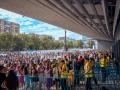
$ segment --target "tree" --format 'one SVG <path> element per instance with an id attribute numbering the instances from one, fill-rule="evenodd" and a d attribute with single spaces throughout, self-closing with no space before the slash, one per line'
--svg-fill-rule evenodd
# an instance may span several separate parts
<path id="1" fill-rule="evenodd" d="M 74 44 L 75 48 L 83 48 L 84 43 L 83 42 L 82 40 L 76 40 L 75 42 L 75 46 Z"/>
<path id="2" fill-rule="evenodd" d="M 72 41 L 67 41 L 67 48 L 73 48 L 74 46 L 74 42 Z"/>
<path id="3" fill-rule="evenodd" d="M 14 44 L 13 49 L 15 51 L 21 51 L 25 49 L 25 41 L 22 37 L 21 35 L 15 35 L 13 39 L 14 40 Z"/>
<path id="4" fill-rule="evenodd" d="M 39 36 L 35 34 L 31 34 L 30 38 L 30 42 L 28 43 L 32 44 L 30 46 L 31 49 L 38 50 L 40 49 L 40 46 L 42 42 L 40 40 Z M 33 43 L 30 43 L 31 42 Z"/>
<path id="5" fill-rule="evenodd" d="M 12 33 L 0 33 L 0 50 L 6 51 L 7 50 L 11 50 L 14 44 L 13 43 L 13 37 Z"/>
<path id="6" fill-rule="evenodd" d="M 8 51 L 12 50 L 16 51 L 27 50 L 41 50 L 56 49 L 60 49 L 64 47 L 64 42 L 63 42 L 56 40 L 51 36 L 45 35 L 41 36 L 34 34 L 28 34 L 30 35 L 24 34 L 20 34 L 4 33 L 0 33 L 0 50 L 3 51 Z M 80 40 L 68 40 L 67 43 L 67 48 L 82 48 L 83 46 L 83 42 Z"/>
<path id="7" fill-rule="evenodd" d="M 95 42 L 91 40 L 89 42 L 88 40 L 88 44 L 87 42 L 89 48 L 93 48 L 93 45 L 95 45 Z"/>

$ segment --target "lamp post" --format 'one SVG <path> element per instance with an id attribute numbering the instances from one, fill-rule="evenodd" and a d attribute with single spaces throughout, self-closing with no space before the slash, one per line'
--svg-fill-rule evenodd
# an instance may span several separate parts
<path id="1" fill-rule="evenodd" d="M 67 44 L 66 35 L 66 31 L 65 29 L 65 33 L 64 42 L 64 49 L 66 53 L 67 50 Z"/>

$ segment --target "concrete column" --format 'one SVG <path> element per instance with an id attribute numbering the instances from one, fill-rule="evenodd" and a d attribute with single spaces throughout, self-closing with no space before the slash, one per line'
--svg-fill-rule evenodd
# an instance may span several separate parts
<path id="1" fill-rule="evenodd" d="M 111 41 L 109 41 L 97 40 L 97 49 L 100 50 L 107 50 L 111 48 L 113 44 L 113 42 Z"/>

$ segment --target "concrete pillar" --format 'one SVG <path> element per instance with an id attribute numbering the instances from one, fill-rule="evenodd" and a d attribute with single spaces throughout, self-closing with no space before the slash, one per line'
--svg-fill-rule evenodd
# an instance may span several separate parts
<path id="1" fill-rule="evenodd" d="M 111 48 L 113 44 L 113 42 L 111 41 L 109 41 L 97 40 L 97 49 L 100 50 L 107 50 Z"/>
<path id="2" fill-rule="evenodd" d="M 119 20 L 116 28 L 115 37 L 115 42 L 113 48 L 113 52 L 116 59 L 120 61 L 120 14 L 118 20 Z M 120 13 L 120 12 L 119 11 L 119 13 Z"/>

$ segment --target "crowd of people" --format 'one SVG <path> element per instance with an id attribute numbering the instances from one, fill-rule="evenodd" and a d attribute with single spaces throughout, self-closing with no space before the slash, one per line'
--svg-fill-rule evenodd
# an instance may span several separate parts
<path id="1" fill-rule="evenodd" d="M 23 53 L 13 53 L 15 52 L 4 54 L 5 55 L 0 55 L 0 90 L 46 90 L 51 90 L 55 85 L 55 90 L 60 90 L 58 89 L 65 90 L 74 90 L 74 87 L 79 87 L 80 85 L 80 81 L 85 81 L 85 89 L 88 90 L 92 90 L 91 80 L 92 81 L 93 80 L 98 87 L 99 85 L 96 74 L 95 69 L 98 65 L 100 67 L 101 77 L 102 82 L 104 83 L 106 82 L 107 74 L 107 69 L 110 65 L 110 63 L 112 59 L 111 53 L 109 52 L 88 51 L 84 52 L 75 51 L 77 52 L 69 52 L 65 53 L 61 52 L 54 53 L 56 52 L 40 53 L 34 53 L 30 54 L 26 53 L 22 54 Z"/>

